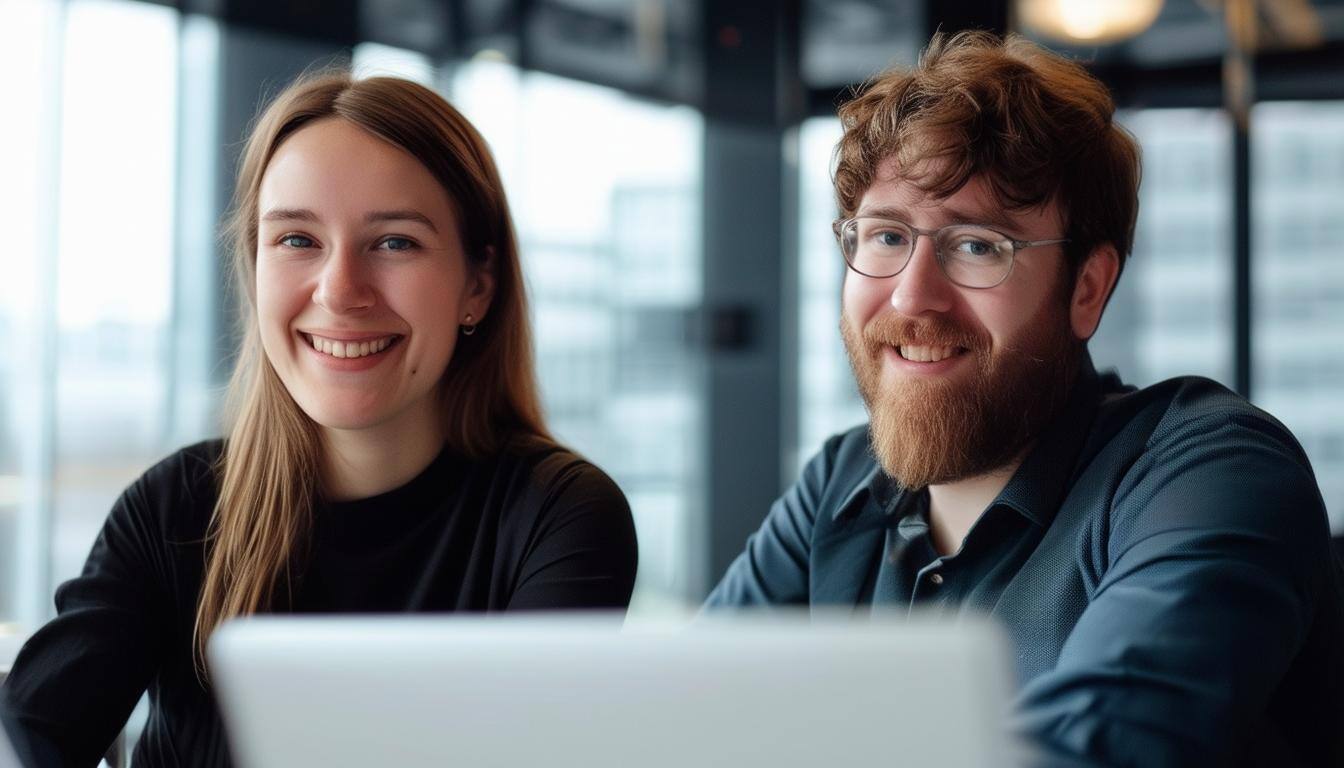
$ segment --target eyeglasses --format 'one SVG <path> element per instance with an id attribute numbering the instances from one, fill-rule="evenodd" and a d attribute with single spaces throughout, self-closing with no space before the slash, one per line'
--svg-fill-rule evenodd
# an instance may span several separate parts
<path id="1" fill-rule="evenodd" d="M 921 230 L 898 220 L 861 216 L 834 221 L 833 228 L 848 266 L 859 274 L 875 278 L 886 278 L 900 273 L 908 264 L 921 234 L 933 238 L 938 263 L 945 276 L 953 283 L 963 287 L 981 289 L 994 287 L 1005 281 L 1011 272 L 1016 251 L 1024 248 L 1065 243 L 1069 239 L 1016 240 L 985 226 L 966 224 L 949 225 L 935 230 Z"/>

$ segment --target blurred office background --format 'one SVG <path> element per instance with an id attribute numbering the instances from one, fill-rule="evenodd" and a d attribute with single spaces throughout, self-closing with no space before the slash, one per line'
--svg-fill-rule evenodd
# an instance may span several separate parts
<path id="1" fill-rule="evenodd" d="M 309 67 L 347 63 L 363 74 L 398 73 L 435 87 L 476 123 L 496 152 L 517 219 L 532 298 L 543 392 L 555 432 L 612 474 L 631 498 L 643 549 L 635 610 L 653 611 L 697 604 L 800 466 L 830 434 L 864 420 L 837 333 L 842 262 L 832 236 L 831 150 L 840 130 L 833 109 L 850 87 L 891 64 L 911 64 L 933 28 L 1017 29 L 1089 63 L 1113 88 L 1146 159 L 1137 248 L 1092 348 L 1096 360 L 1140 386 L 1186 372 L 1207 375 L 1249 395 L 1295 430 L 1313 461 L 1336 531 L 1344 530 L 1344 0 L 1169 0 L 1152 3 L 1152 26 L 1118 41 L 1066 40 L 1025 19 L 1023 3 L 970 0 L 199 0 L 0 0 L 0 340 L 0 625 L 25 633 L 51 614 L 54 587 L 77 572 L 112 501 L 145 468 L 182 444 L 218 434 L 217 405 L 230 363 L 235 308 L 226 301 L 217 223 L 228 202 L 238 144 L 263 98 Z M 1245 121 L 1225 107 L 1224 68 L 1250 63 Z M 1230 54 L 1227 13 L 1249 7 L 1255 37 L 1245 59 Z"/>

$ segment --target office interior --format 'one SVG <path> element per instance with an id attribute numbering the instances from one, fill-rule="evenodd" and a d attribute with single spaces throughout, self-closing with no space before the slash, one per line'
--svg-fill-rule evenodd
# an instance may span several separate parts
<path id="1" fill-rule="evenodd" d="M 887 0 L 187 0 L 0 0 L 0 66 L 6 115 L 0 123 L 0 205 L 6 239 L 0 288 L 0 431 L 0 636 L 16 640 L 50 617 L 55 586 L 77 573 L 113 500 L 140 472 L 181 445 L 218 435 L 220 397 L 229 373 L 237 320 L 219 234 L 241 140 L 260 104 L 296 75 L 324 65 L 408 77 L 436 88 L 480 128 L 499 160 L 518 227 L 533 312 L 539 374 L 550 424 L 561 439 L 610 473 L 629 497 L 640 536 L 640 570 L 632 612 L 652 615 L 696 606 L 800 467 L 828 436 L 865 420 L 838 334 L 839 290 L 845 267 L 832 236 L 831 152 L 840 130 L 834 111 L 856 85 L 890 65 L 912 64 L 934 29 L 1016 31 L 1085 62 L 1113 89 L 1123 122 L 1143 145 L 1145 169 L 1136 249 L 1091 348 L 1095 362 L 1141 387 L 1182 373 L 1206 375 L 1247 396 L 1291 427 L 1311 458 L 1337 536 L 1344 524 L 1344 0 L 1149 0 L 1124 4 L 1153 16 L 1147 28 L 1066 41 L 1056 27 L 1071 1 Z"/>

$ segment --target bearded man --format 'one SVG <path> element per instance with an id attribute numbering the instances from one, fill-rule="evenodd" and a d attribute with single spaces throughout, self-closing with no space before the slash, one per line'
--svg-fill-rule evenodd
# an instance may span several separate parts
<path id="1" fill-rule="evenodd" d="M 831 438 L 769 514 L 709 597 L 707 606 L 911 606 L 946 615 L 985 611 L 1002 623 L 1015 646 L 1020 681 L 1013 726 L 1041 748 L 1042 761 L 1110 765 L 1344 765 L 1344 592 L 1320 492 L 1301 446 L 1279 422 L 1213 381 L 1187 376 L 1138 391 L 1094 370 L 1087 349 L 1131 248 L 1138 204 L 1139 150 L 1133 138 L 1114 122 L 1112 97 L 1084 68 L 1023 40 L 973 33 L 932 40 L 915 69 L 883 74 L 840 110 L 845 133 L 836 151 L 837 235 L 847 266 L 840 328 L 871 422 Z"/>

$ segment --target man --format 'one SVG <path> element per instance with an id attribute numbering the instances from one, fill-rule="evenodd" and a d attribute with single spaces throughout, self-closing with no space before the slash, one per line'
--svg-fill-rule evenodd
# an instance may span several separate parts
<path id="1" fill-rule="evenodd" d="M 1113 121 L 1114 105 L 1105 88 L 1081 67 L 1017 38 L 966 34 L 933 40 L 915 70 L 884 74 L 840 110 L 845 132 L 837 151 L 835 181 L 841 215 L 835 227 L 847 265 L 840 328 L 871 423 L 830 439 L 768 516 L 708 599 L 708 606 L 908 604 L 948 615 L 986 611 L 1003 623 L 1016 646 L 1021 686 L 1014 726 L 1040 746 L 1048 761 L 1146 765 L 1344 765 L 1344 595 L 1319 492 L 1303 450 L 1281 424 L 1216 383 L 1191 376 L 1136 391 L 1094 371 L 1086 349 L 1130 251 L 1138 204 L 1139 156 L 1135 141 Z"/>

